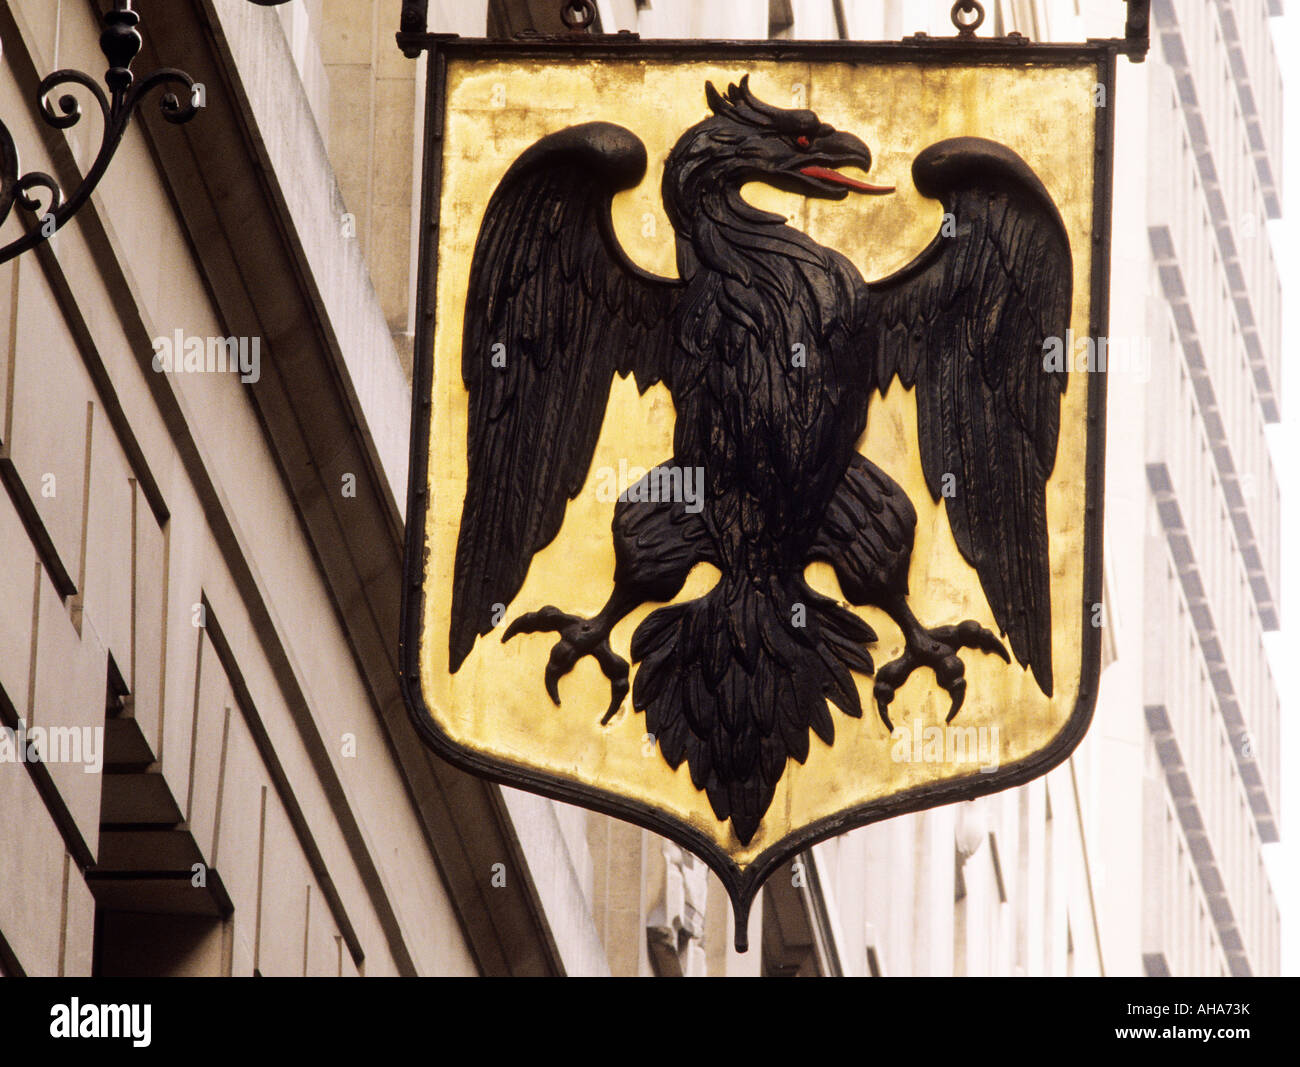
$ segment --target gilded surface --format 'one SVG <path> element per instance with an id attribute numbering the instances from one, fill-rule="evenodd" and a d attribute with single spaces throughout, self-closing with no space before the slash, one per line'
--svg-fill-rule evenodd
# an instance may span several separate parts
<path id="1" fill-rule="evenodd" d="M 673 403 L 662 385 L 639 397 L 632 380 L 616 380 L 587 485 L 569 507 L 559 537 L 534 558 L 527 580 L 496 631 L 480 639 L 459 673 L 449 675 L 447 639 L 454 556 L 466 475 L 466 392 L 460 378 L 460 347 L 468 271 L 482 213 L 497 182 L 518 155 L 543 135 L 576 123 L 601 119 L 625 125 L 646 143 L 650 166 L 641 185 L 616 197 L 613 218 L 622 247 L 644 269 L 675 277 L 673 238 L 658 192 L 665 157 L 680 133 L 705 116 L 704 81 L 724 87 L 748 72 L 755 95 L 780 106 L 809 106 L 824 120 L 865 140 L 875 157 L 870 180 L 898 186 L 895 195 L 814 201 L 753 184 L 744 196 L 849 257 L 869 281 L 907 264 L 939 231 L 943 209 L 914 190 L 909 167 L 917 152 L 940 139 L 971 134 L 1002 142 L 1020 154 L 1042 179 L 1064 218 L 1074 259 L 1072 330 L 1079 339 L 1089 335 L 1095 66 L 938 68 L 754 61 L 735 66 L 657 61 L 533 62 L 449 61 L 433 377 L 425 611 L 421 650 L 422 692 L 439 729 L 458 744 L 483 755 L 657 807 L 713 839 L 741 867 L 801 826 L 904 791 L 1011 763 L 1041 751 L 1061 730 L 1074 711 L 1081 673 L 1087 394 L 1094 377 L 1075 368 L 1063 400 L 1057 460 L 1047 497 L 1053 610 L 1054 697 L 1045 698 L 1026 668 L 964 649 L 969 694 L 953 726 L 983 728 L 984 749 L 961 761 L 926 746 L 926 727 L 942 726 L 949 702 L 929 670 L 917 671 L 896 696 L 890 714 L 908 739 L 901 747 L 874 713 L 871 678 L 856 677 L 865 715 L 854 720 L 831 708 L 836 734 L 830 747 L 813 735 L 807 764 L 790 763 L 758 833 L 744 848 L 691 784 L 687 766 L 669 769 L 627 699 L 608 726 L 600 726 L 610 688 L 593 659 L 585 658 L 559 683 L 563 707 L 553 707 L 543 688 L 543 672 L 555 635 L 546 632 L 499 642 L 506 622 L 549 603 L 582 616 L 597 613 L 612 589 L 613 557 L 608 471 L 649 466 L 672 455 Z M 932 504 L 919 463 L 914 398 L 895 383 L 887 398 L 874 397 L 860 449 L 902 486 L 918 510 L 909 604 L 921 621 L 933 627 L 972 618 L 997 631 L 974 571 L 958 554 L 941 504 Z M 881 638 L 870 650 L 877 666 L 901 654 L 903 636 L 882 610 L 856 609 Z M 614 628 L 612 648 L 626 658 L 633 629 L 658 605 L 643 605 Z M 831 597 L 843 599 L 830 566 L 818 562 L 808 569 L 810 583 Z M 700 564 L 677 599 L 697 598 L 713 584 L 717 571 Z"/>

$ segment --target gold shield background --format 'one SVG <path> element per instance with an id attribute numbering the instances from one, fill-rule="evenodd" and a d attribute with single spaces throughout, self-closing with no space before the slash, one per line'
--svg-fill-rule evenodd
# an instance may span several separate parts
<path id="1" fill-rule="evenodd" d="M 509 165 L 539 137 L 577 123 L 603 119 L 626 126 L 646 143 L 649 164 L 645 180 L 613 201 L 614 225 L 624 249 L 643 269 L 675 277 L 673 234 L 659 199 L 663 162 L 681 132 L 707 115 L 703 86 L 710 79 L 720 90 L 748 73 L 752 92 L 770 104 L 813 108 L 823 120 L 862 138 L 873 152 L 872 181 L 898 186 L 895 195 L 817 202 L 752 184 L 743 193 L 753 204 L 788 215 L 792 225 L 849 257 L 869 281 L 909 263 L 939 231 L 943 209 L 912 188 L 911 161 L 927 145 L 951 136 L 981 136 L 1006 144 L 1025 159 L 1045 184 L 1065 221 L 1074 261 L 1072 329 L 1079 339 L 1090 334 L 1097 65 L 944 66 L 760 60 L 726 63 L 656 59 L 474 59 L 448 58 L 435 306 L 420 683 L 433 727 L 455 745 L 506 767 L 535 772 L 655 808 L 709 839 L 741 868 L 797 830 L 889 798 L 962 777 L 985 778 L 975 762 L 896 761 L 894 742 L 875 713 L 871 678 L 856 677 L 865 714 L 854 720 L 831 708 L 836 734 L 830 747 L 814 735 L 806 764 L 789 763 L 763 824 L 745 847 L 692 786 L 685 762 L 675 773 L 666 765 L 629 698 L 607 726 L 600 726 L 610 687 L 594 660 L 585 657 L 560 683 L 561 708 L 552 706 L 541 679 L 556 634 L 521 635 L 503 646 L 499 636 L 517 615 L 550 604 L 579 615 L 595 615 L 613 589 L 612 502 L 598 493 L 602 468 L 649 467 L 672 455 L 673 403 L 662 385 L 639 397 L 632 380 L 616 380 L 587 483 L 568 509 L 560 535 L 534 558 L 525 583 L 495 631 L 480 639 L 457 675 L 449 674 L 447 639 L 455 548 L 465 488 L 467 397 L 460 374 L 464 303 L 472 254 L 486 203 Z M 998 728 L 1000 766 L 1026 759 L 1048 746 L 1075 714 L 1082 672 L 1088 392 L 1102 386 L 1098 376 L 1077 371 L 1063 398 L 1057 460 L 1047 497 L 1052 590 L 1055 693 L 1049 701 L 1021 665 L 965 649 L 967 698 L 953 726 Z M 932 503 L 920 468 L 913 394 L 894 384 L 887 398 L 874 397 L 860 450 L 904 487 L 919 517 L 910 571 L 910 607 L 928 627 L 975 619 L 997 632 L 975 573 L 959 556 L 941 504 Z M 942 726 L 950 702 L 923 668 L 898 692 L 890 711 L 896 727 Z M 902 652 L 902 634 L 883 611 L 856 609 L 880 637 L 870 651 L 878 668 Z M 613 630 L 612 645 L 626 659 L 635 627 L 658 605 L 644 605 Z M 807 570 L 815 589 L 842 601 L 833 571 L 820 562 Z M 700 564 L 677 600 L 700 596 L 715 581 L 717 571 Z"/>

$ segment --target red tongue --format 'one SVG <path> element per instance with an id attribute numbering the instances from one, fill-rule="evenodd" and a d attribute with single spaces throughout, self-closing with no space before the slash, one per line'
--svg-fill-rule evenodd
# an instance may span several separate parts
<path id="1" fill-rule="evenodd" d="M 861 192 L 876 194 L 883 194 L 895 192 L 895 186 L 879 186 L 856 180 L 831 169 L 818 166 L 809 166 L 801 169 L 801 173 L 810 177 L 831 181 Z"/>

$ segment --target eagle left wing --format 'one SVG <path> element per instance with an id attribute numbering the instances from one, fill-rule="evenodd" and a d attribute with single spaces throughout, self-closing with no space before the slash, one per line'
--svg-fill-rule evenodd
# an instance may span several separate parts
<path id="1" fill-rule="evenodd" d="M 577 495 L 587 478 L 614 376 L 633 374 L 642 393 L 658 380 L 670 385 L 673 344 L 671 317 L 682 283 L 643 272 L 624 253 L 614 232 L 610 206 L 616 193 L 639 183 L 648 165 L 644 145 L 631 131 L 611 123 L 593 122 L 566 128 L 541 139 L 515 160 L 492 195 L 481 226 L 468 278 L 461 369 L 468 395 L 467 484 L 456 551 L 449 645 L 451 671 L 456 671 L 482 635 L 500 621 L 495 605 L 508 605 L 521 588 L 532 559 L 560 530 L 568 501 Z"/>
<path id="2" fill-rule="evenodd" d="M 1045 695 L 1053 693 L 1051 602 L 1045 488 L 1056 461 L 1061 397 L 1069 380 L 1066 368 L 1049 369 L 1043 355 L 1049 338 L 1065 340 L 1072 300 L 1072 260 L 1067 233 L 1054 202 L 1032 169 L 1007 147 L 979 138 L 956 138 L 929 146 L 913 161 L 913 180 L 921 194 L 940 200 L 947 214 L 940 234 L 909 266 L 868 286 L 863 329 L 875 357 L 876 385 L 884 392 L 896 375 L 906 388 L 916 387 L 918 434 L 923 472 L 934 501 L 943 497 L 956 545 L 977 573 L 994 618 L 1020 663 L 1030 667 Z"/>

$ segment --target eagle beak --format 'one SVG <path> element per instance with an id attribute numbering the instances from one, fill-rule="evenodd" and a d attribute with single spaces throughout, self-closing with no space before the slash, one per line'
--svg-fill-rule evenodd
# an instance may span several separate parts
<path id="1" fill-rule="evenodd" d="M 869 149 L 859 138 L 847 133 L 838 131 L 818 140 L 816 146 L 818 155 L 834 166 L 856 166 L 865 171 L 871 168 L 871 155 Z M 875 195 L 882 195 L 894 192 L 896 187 L 872 184 L 852 178 L 826 166 L 814 164 L 801 168 L 800 172 L 806 176 L 838 184 L 855 191 Z"/>

